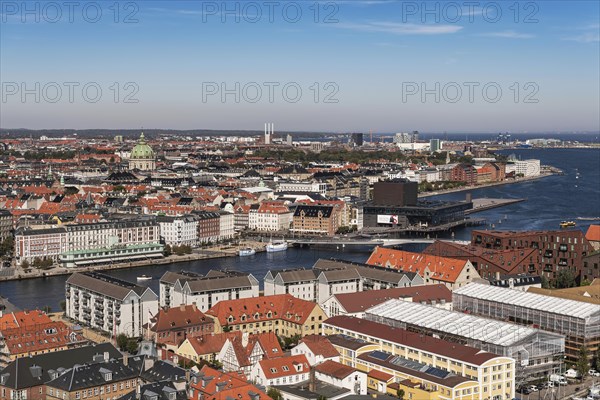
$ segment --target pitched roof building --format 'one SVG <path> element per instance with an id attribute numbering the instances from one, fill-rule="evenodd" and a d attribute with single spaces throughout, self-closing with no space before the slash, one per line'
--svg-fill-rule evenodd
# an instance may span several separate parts
<path id="1" fill-rule="evenodd" d="M 416 253 L 380 247 L 377 246 L 367 261 L 367 264 L 379 266 L 398 270 L 406 272 L 415 272 L 420 274 L 424 279 L 426 284 L 444 284 L 451 290 L 461 287 L 480 277 L 470 261 L 437 256 L 420 253 Z"/>
<path id="2" fill-rule="evenodd" d="M 215 318 L 215 332 L 221 332 L 226 325 L 231 330 L 252 333 L 273 332 L 277 335 L 286 336 L 317 334 L 321 332 L 321 323 L 325 316 L 321 308 L 315 303 L 299 299 L 289 294 L 284 294 L 252 298 L 220 301 L 206 313 Z"/>

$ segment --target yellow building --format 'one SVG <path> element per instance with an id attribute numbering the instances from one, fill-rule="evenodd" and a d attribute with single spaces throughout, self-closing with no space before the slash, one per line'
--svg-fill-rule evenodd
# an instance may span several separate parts
<path id="1" fill-rule="evenodd" d="M 500 356 L 474 348 L 457 344 L 367 320 L 344 316 L 336 316 L 323 322 L 323 335 L 334 335 L 329 338 L 340 354 L 340 362 L 367 372 L 375 369 L 394 376 L 399 388 L 405 391 L 405 399 L 465 399 L 497 400 L 515 398 L 515 359 Z M 395 391 L 394 384 L 386 385 L 386 392 Z"/>
<path id="2" fill-rule="evenodd" d="M 215 333 L 226 331 L 238 331 L 252 333 L 262 333 L 273 332 L 279 336 L 290 337 L 296 335 L 321 334 L 322 323 L 326 316 L 320 306 L 312 302 L 296 298 L 289 294 L 283 294 L 262 297 L 220 301 L 205 313 L 214 318 L 215 323 Z"/>

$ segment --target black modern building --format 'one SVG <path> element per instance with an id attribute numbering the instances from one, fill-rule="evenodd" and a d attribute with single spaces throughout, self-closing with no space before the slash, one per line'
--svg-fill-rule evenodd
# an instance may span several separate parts
<path id="1" fill-rule="evenodd" d="M 472 201 L 453 202 L 445 201 L 431 201 L 418 198 L 417 192 L 418 186 L 416 182 L 400 179 L 374 183 L 373 201 L 362 206 L 363 227 L 370 228 L 374 227 L 391 228 L 395 227 L 403 229 L 412 226 L 422 226 L 433 227 L 465 220 L 465 211 L 472 209 Z"/>

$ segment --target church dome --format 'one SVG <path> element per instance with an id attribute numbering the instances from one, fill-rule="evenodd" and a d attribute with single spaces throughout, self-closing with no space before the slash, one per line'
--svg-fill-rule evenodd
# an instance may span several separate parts
<path id="1" fill-rule="evenodd" d="M 139 141 L 137 145 L 135 145 L 131 152 L 130 159 L 154 159 L 155 154 L 151 147 L 146 143 L 145 138 L 142 131 Z"/>

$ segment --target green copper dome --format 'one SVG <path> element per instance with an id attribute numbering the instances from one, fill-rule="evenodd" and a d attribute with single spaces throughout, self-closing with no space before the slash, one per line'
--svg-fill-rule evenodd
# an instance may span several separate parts
<path id="1" fill-rule="evenodd" d="M 146 143 L 145 138 L 143 132 L 142 132 L 138 143 L 131 151 L 130 159 L 154 159 L 154 152 L 150 146 Z"/>

